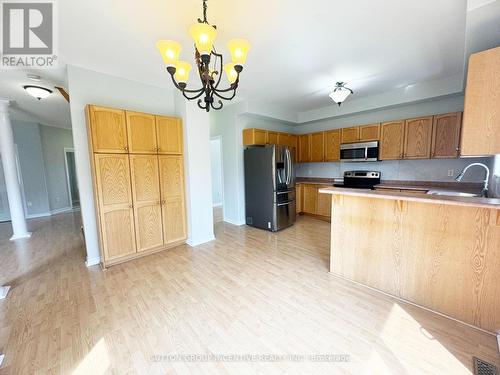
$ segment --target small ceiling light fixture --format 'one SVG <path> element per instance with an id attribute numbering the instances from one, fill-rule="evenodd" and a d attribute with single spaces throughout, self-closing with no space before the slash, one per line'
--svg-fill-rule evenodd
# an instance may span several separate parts
<path id="1" fill-rule="evenodd" d="M 44 99 L 49 96 L 52 92 L 51 90 L 43 87 L 30 85 L 23 86 L 23 88 L 31 95 L 39 100 Z"/>
<path id="2" fill-rule="evenodd" d="M 27 74 L 27 78 L 31 80 L 39 82 L 40 80 L 41 82 L 41 77 L 39 75 L 33 74 Z"/>
<path id="3" fill-rule="evenodd" d="M 340 106 L 342 102 L 344 102 L 349 95 L 354 93 L 353 92 L 350 88 L 349 88 L 345 86 L 347 84 L 344 82 L 337 82 L 335 86 L 334 91 L 329 95 L 332 100 Z"/>

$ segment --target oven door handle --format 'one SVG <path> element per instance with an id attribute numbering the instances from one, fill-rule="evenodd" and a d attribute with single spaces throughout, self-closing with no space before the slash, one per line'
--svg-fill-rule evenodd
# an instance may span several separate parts
<path id="1" fill-rule="evenodd" d="M 294 202 L 292 201 L 286 201 L 288 202 L 278 203 L 277 205 L 278 207 L 290 205 L 290 204 Z"/>
<path id="2" fill-rule="evenodd" d="M 276 192 L 277 195 L 286 194 L 292 193 L 292 190 L 285 190 L 287 191 L 282 191 Z"/>

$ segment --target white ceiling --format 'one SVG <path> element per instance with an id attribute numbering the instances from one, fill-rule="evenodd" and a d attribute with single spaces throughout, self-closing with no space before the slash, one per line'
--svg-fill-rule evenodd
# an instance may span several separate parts
<path id="1" fill-rule="evenodd" d="M 241 81 L 241 96 L 247 99 L 271 102 L 300 112 L 331 104 L 328 94 L 337 80 L 347 81 L 358 97 L 365 96 L 411 84 L 450 76 L 463 72 L 466 7 L 466 0 L 378 0 L 313 0 L 309 1 L 269 0 L 236 1 L 232 0 L 209 0 L 209 21 L 218 26 L 219 34 L 216 45 L 227 56 L 226 42 L 233 37 L 243 37 L 251 41 L 252 47 Z M 193 48 L 187 30 L 201 14 L 201 0 L 166 0 L 136 1 L 96 0 L 67 0 L 59 3 L 60 21 L 60 53 L 68 63 L 135 80 L 170 87 L 170 82 L 154 44 L 159 39 L 177 39 L 184 47 L 182 58 L 192 61 Z"/>
<path id="2" fill-rule="evenodd" d="M 226 42 L 233 37 L 244 37 L 253 45 L 242 76 L 238 97 L 277 106 L 289 111 L 302 112 L 333 105 L 328 95 L 336 81 L 346 81 L 355 92 L 351 100 L 396 90 L 423 82 L 436 82 L 452 77 L 463 77 L 466 51 L 465 46 L 467 8 L 476 9 L 499 0 L 462 0 L 353 0 L 349 1 L 331 0 L 296 1 L 292 0 L 258 0 L 246 1 L 224 0 L 209 0 L 208 18 L 210 22 L 217 25 L 219 33 L 215 46 L 227 56 Z M 101 0 L 67 0 L 58 2 L 59 24 L 59 53 L 61 65 L 69 64 L 153 85 L 173 89 L 155 45 L 158 39 L 175 39 L 184 46 L 181 58 L 193 61 L 193 47 L 187 30 L 201 15 L 201 0 L 163 0 L 135 1 Z M 54 96 L 41 103 L 31 102 L 30 110 L 34 112 L 37 105 L 61 99 Z M 50 77 L 46 69 L 41 74 L 50 80 L 61 81 L 63 77 Z M 24 100 L 16 95 L 15 100 L 23 107 Z M 41 115 L 56 113 L 48 107 Z M 196 79 L 191 79 L 190 85 L 196 85 Z M 12 79 L 23 78 L 14 74 Z"/>

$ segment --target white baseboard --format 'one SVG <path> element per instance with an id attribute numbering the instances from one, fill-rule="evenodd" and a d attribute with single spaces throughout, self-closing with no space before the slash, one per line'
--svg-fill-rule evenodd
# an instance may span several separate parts
<path id="1" fill-rule="evenodd" d="M 53 215 L 66 212 L 73 211 L 73 208 L 71 207 L 65 207 L 61 208 L 53 210 L 50 211 L 50 214 Z"/>
<path id="2" fill-rule="evenodd" d="M 225 218 L 224 217 L 223 221 L 233 225 L 240 226 L 247 224 L 245 223 L 247 222 L 233 221 L 229 219 Z"/>
<path id="3" fill-rule="evenodd" d="M 4 286 L 0 287 L 0 300 L 6 298 L 11 287 L 9 286 Z"/>
<path id="4" fill-rule="evenodd" d="M 213 235 L 212 235 L 205 238 L 190 239 L 188 238 L 186 242 L 189 246 L 194 247 L 211 241 L 215 240 L 215 236 Z"/>
<path id="5" fill-rule="evenodd" d="M 99 265 L 101 260 L 100 257 L 95 257 L 91 258 L 87 258 L 87 259 L 85 263 L 87 267 L 96 266 L 94 265 Z"/>
<path id="6" fill-rule="evenodd" d="M 34 214 L 30 214 L 26 215 L 26 219 L 33 219 L 45 217 L 51 216 L 51 213 L 49 212 L 45 212 L 47 213 Z"/>
<path id="7" fill-rule="evenodd" d="M 32 234 L 31 232 L 26 232 L 26 233 L 15 235 L 13 235 L 10 239 L 10 241 L 14 241 L 19 239 L 23 239 L 30 238 Z"/>

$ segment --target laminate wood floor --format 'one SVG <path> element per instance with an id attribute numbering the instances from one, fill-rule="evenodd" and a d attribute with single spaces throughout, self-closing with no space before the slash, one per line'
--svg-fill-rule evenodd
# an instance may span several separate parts
<path id="1" fill-rule="evenodd" d="M 329 223 L 299 216 L 296 226 L 275 234 L 251 228 L 219 223 L 216 227 L 217 240 L 195 248 L 182 246 L 102 271 L 99 267 L 85 268 L 79 214 L 72 213 L 28 222 L 34 235 L 28 240 L 10 242 L 10 224 L 0 224 L 0 283 L 14 286 L 7 299 L 0 302 L 0 352 L 6 355 L 0 374 L 346 374 L 470 374 L 473 354 L 500 366 L 495 337 L 445 318 L 334 277 L 328 273 Z M 169 354 L 206 355 L 226 355 L 225 361 L 179 361 Z M 253 355 L 250 361 L 239 362 L 229 355 Z M 325 360 L 349 360 L 345 362 L 320 361 Z"/>

